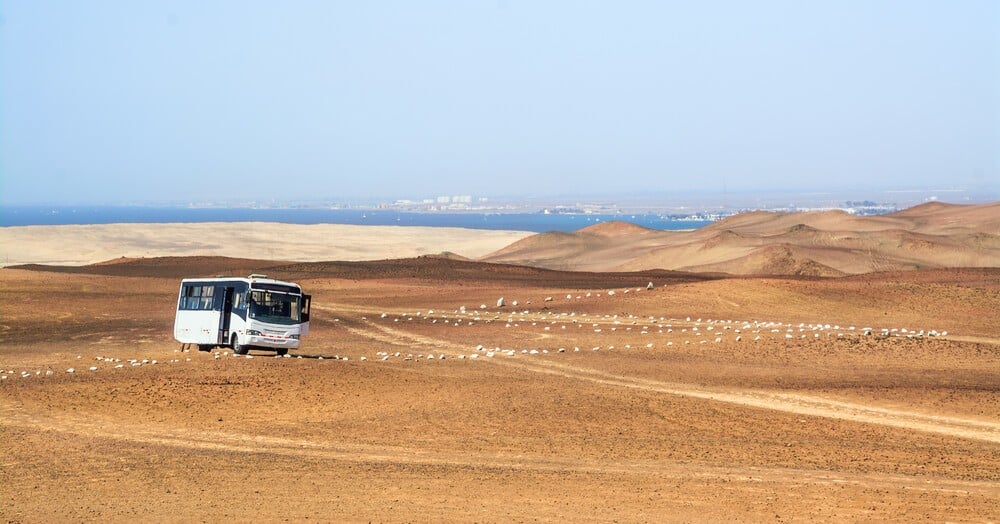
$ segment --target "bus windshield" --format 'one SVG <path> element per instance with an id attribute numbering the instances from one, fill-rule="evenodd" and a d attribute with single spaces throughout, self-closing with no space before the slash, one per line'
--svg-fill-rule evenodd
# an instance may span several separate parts
<path id="1" fill-rule="evenodd" d="M 249 313 L 250 317 L 263 322 L 279 324 L 300 324 L 300 296 L 292 295 L 275 291 L 251 289 Z"/>

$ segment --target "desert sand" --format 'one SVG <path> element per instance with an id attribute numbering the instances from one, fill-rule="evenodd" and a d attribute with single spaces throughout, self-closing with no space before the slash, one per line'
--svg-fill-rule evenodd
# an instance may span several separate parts
<path id="1" fill-rule="evenodd" d="M 433 258 L 380 262 L 293 264 L 211 258 L 173 258 L 47 271 L 0 269 L 0 432 L 3 436 L 0 517 L 12 522 L 252 520 L 570 521 L 873 520 L 991 521 L 1000 518 L 1000 368 L 1000 269 L 912 271 L 836 279 L 719 278 L 664 272 L 610 274 L 561 272 Z M 178 279 L 195 274 L 246 274 L 252 270 L 297 281 L 314 295 L 312 330 L 292 359 L 255 349 L 247 359 L 225 350 L 184 352 L 171 338 Z"/>
<path id="2" fill-rule="evenodd" d="M 753 212 L 737 215 L 694 231 L 657 231 L 622 222 L 601 223 L 572 233 L 476 230 L 453 228 L 253 223 L 133 224 L 0 227 L 0 267 L 26 264 L 81 265 L 119 259 L 177 256 L 220 256 L 274 260 L 317 261 L 357 261 L 445 254 L 461 258 L 572 271 L 638 271 L 656 269 L 740 275 L 840 276 L 873 272 L 958 267 L 1000 267 L 1000 204 L 957 205 L 933 202 L 888 215 L 863 217 L 836 211 L 800 213 Z"/>
<path id="3" fill-rule="evenodd" d="M 953 267 L 1000 267 L 1000 204 L 958 205 L 933 202 L 888 215 L 874 216 L 853 216 L 841 211 L 794 213 L 756 212 L 739 214 L 697 230 L 680 232 L 650 230 L 626 223 L 597 224 L 574 233 L 547 233 L 526 238 L 481 259 L 485 261 L 537 266 L 554 269 L 596 271 L 631 271 L 656 268 L 703 272 L 722 272 L 741 275 L 791 275 L 838 276 L 871 272 Z"/>
<path id="4" fill-rule="evenodd" d="M 572 272 L 434 256 L 378 261 L 289 261 L 201 256 L 120 259 L 106 264 L 0 268 L 0 519 L 12 522 L 95 521 L 560 521 L 567 522 L 758 521 L 998 521 L 1000 509 L 1000 268 L 953 268 L 869 273 L 835 278 L 744 276 L 655 270 L 636 272 Z M 254 273 L 297 282 L 314 298 L 310 333 L 288 359 L 260 349 L 238 358 L 226 347 L 207 352 L 183 349 L 171 336 L 180 278 Z"/>
<path id="5" fill-rule="evenodd" d="M 531 234 L 526 232 L 427 227 L 361 226 L 328 224 L 308 225 L 273 223 L 185 223 L 181 224 L 123 224 L 1 227 L 0 232 L 0 266 L 28 264 L 83 265 L 124 257 L 129 258 L 202 255 L 303 261 L 344 260 L 351 261 L 409 257 L 448 252 L 471 258 L 477 258 Z"/>

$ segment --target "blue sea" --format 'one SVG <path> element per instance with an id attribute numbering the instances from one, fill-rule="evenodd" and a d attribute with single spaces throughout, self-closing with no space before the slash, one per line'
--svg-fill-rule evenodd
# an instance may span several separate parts
<path id="1" fill-rule="evenodd" d="M 326 209 L 318 208 L 205 208 L 118 206 L 76 206 L 56 207 L 34 206 L 0 206 L 0 226 L 138 223 L 262 222 L 272 222 L 296 224 L 331 224 L 453 227 L 494 230 L 515 230 L 537 232 L 557 231 L 568 232 L 599 223 L 610 221 L 625 221 L 649 228 L 663 230 L 695 229 L 711 223 L 705 220 L 691 220 L 681 216 L 654 214 L 555 214 L 533 213 L 462 213 L 402 212 L 387 210 Z"/>

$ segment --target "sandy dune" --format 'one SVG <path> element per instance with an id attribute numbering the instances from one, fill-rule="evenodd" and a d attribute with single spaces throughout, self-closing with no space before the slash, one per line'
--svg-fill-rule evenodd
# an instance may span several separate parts
<path id="1" fill-rule="evenodd" d="M 124 257 L 128 258 L 201 255 L 280 260 L 312 261 L 327 260 L 370 260 L 408 257 L 449 252 L 472 258 L 481 256 L 531 234 L 526 232 L 477 230 L 457 228 L 336 225 L 329 224 L 307 225 L 269 223 L 181 223 L 177 224 L 126 224 L 0 227 L 0 266 L 27 264 L 83 265 Z"/>
<path id="2" fill-rule="evenodd" d="M 656 268 L 700 272 L 722 272 L 740 275 L 790 275 L 837 276 L 870 272 L 951 267 L 1000 267 L 1000 203 L 967 206 L 929 203 L 889 215 L 866 217 L 857 217 L 838 211 L 798 213 L 753 212 L 737 215 L 697 230 L 680 232 L 654 231 L 623 223 L 598 224 L 572 233 L 547 233 L 528 237 L 481 259 L 485 261 L 529 265 L 555 269 L 597 271 L 630 271 Z"/>
<path id="3" fill-rule="evenodd" d="M 656 231 L 625 223 L 603 223 L 571 233 L 552 232 L 536 235 L 525 232 L 413 227 L 329 225 L 298 225 L 267 223 L 189 224 L 136 224 L 0 227 L 0 266 L 27 264 L 81 265 L 110 260 L 194 255 L 310 262 L 328 260 L 353 261 L 399 258 L 445 253 L 456 257 L 561 270 L 586 271 L 631 271 L 662 269 L 695 272 L 719 272 L 740 275 L 788 275 L 835 276 L 880 271 L 957 267 L 1000 267 L 1000 203 L 966 206 L 930 203 L 885 216 L 857 217 L 838 211 L 803 213 L 752 212 L 738 215 L 694 231 Z"/>
<path id="4" fill-rule="evenodd" d="M 9 521 L 305 521 L 520 521 L 997 520 L 1000 479 L 995 466 L 1000 448 L 1000 330 L 1000 269 L 952 269 L 870 274 L 833 279 L 734 278 L 663 271 L 635 273 L 578 273 L 432 257 L 368 262 L 290 262 L 214 257 L 167 257 L 83 266 L 0 269 L 0 377 L 0 428 L 4 466 L 0 470 L 0 517 Z M 254 349 L 250 358 L 228 356 L 228 350 L 182 352 L 171 338 L 173 307 L 180 277 L 257 270 L 300 283 L 314 296 L 312 330 L 293 359 Z M 496 308 L 499 295 L 510 305 Z"/>

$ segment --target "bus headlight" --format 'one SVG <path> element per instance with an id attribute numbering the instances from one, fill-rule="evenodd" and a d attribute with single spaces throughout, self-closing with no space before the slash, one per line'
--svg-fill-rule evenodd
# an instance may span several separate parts
<path id="1" fill-rule="evenodd" d="M 288 337 L 295 340 L 299 340 L 300 339 L 300 335 L 298 334 L 293 334 Z"/>
<path id="2" fill-rule="evenodd" d="M 260 331 L 251 329 L 246 331 L 246 334 L 250 336 L 261 336 L 262 334 Z"/>

